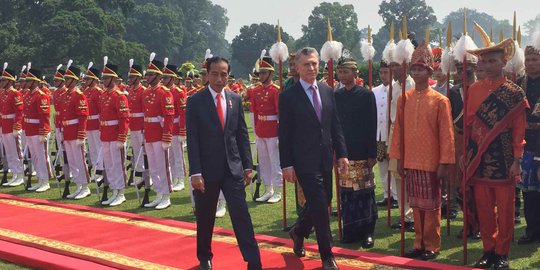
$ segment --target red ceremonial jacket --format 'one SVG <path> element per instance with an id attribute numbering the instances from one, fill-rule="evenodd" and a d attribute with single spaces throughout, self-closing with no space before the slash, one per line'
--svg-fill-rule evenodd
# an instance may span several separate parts
<path id="1" fill-rule="evenodd" d="M 25 98 L 24 107 L 24 128 L 26 136 L 38 136 L 36 135 L 46 136 L 50 131 L 50 96 L 46 93 L 44 93 L 41 89 L 37 88 L 29 94 L 27 94 L 27 98 Z"/>
<path id="2" fill-rule="evenodd" d="M 11 133 L 15 130 L 21 130 L 22 126 L 23 114 L 23 100 L 21 92 L 12 87 L 8 90 L 4 90 L 4 96 L 3 101 L 0 105 L 0 109 L 2 117 L 2 133 L 5 134 Z"/>
<path id="3" fill-rule="evenodd" d="M 69 93 L 69 89 L 63 101 L 61 116 L 63 123 L 63 132 L 64 140 L 67 141 L 86 138 L 86 130 L 87 120 L 89 113 L 88 108 L 88 104 L 87 100 L 85 96 L 79 88 L 75 88 Z"/>
<path id="4" fill-rule="evenodd" d="M 87 122 L 87 131 L 95 130 L 99 130 L 100 126 L 99 122 L 100 106 L 100 98 L 103 93 L 103 91 L 100 87 L 96 86 L 91 88 L 87 88 L 84 92 L 88 102 L 88 110 L 89 114 Z"/>
<path id="5" fill-rule="evenodd" d="M 173 93 L 174 105 L 175 117 L 173 129 L 173 136 L 186 136 L 185 121 L 185 112 L 187 100 L 187 94 L 183 89 L 179 87 L 173 86 L 171 89 L 172 95 Z"/>
<path id="6" fill-rule="evenodd" d="M 161 141 L 170 143 L 172 140 L 172 134 L 174 115 L 174 106 L 172 93 L 168 88 L 164 87 L 160 84 L 159 84 L 154 87 L 149 86 L 143 95 L 144 125 L 144 133 L 145 141 L 149 143 Z"/>
<path id="7" fill-rule="evenodd" d="M 277 120 L 278 112 L 279 86 L 272 84 L 265 86 L 261 84 L 254 89 L 250 100 L 253 109 L 255 124 L 255 132 L 258 137 L 264 138 L 278 137 L 278 118 Z"/>
<path id="8" fill-rule="evenodd" d="M 117 88 L 105 91 L 101 96 L 99 105 L 100 109 L 100 139 L 106 142 L 115 141 L 126 142 L 127 137 L 129 118 L 129 113 L 128 100 L 121 90 Z"/>
<path id="9" fill-rule="evenodd" d="M 129 95 L 128 96 L 130 115 L 129 128 L 133 131 L 138 131 L 143 130 L 144 126 L 144 121 L 143 100 L 143 96 L 146 89 L 142 84 L 137 85 L 139 86 L 133 87 L 128 87 L 128 91 Z"/>

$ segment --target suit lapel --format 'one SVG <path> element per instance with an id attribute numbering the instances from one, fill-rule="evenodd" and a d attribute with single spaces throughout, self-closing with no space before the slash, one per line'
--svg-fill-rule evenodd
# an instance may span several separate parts
<path id="1" fill-rule="evenodd" d="M 296 88 L 298 97 L 299 95 L 300 97 L 299 101 L 301 101 L 304 105 L 309 112 L 310 110 L 310 115 L 312 116 L 315 121 L 319 122 L 314 108 L 313 105 L 309 99 L 309 98 L 304 90 L 304 89 L 301 83 L 299 82 L 297 82 L 297 86 Z"/>
<path id="2" fill-rule="evenodd" d="M 214 98 L 213 98 L 212 94 L 208 88 L 206 88 L 205 92 L 205 100 L 207 104 L 207 108 L 208 106 L 210 108 L 209 112 L 210 114 L 210 118 L 214 124 L 220 127 L 221 127 L 221 125 L 218 116 L 216 106 L 214 102 Z"/>

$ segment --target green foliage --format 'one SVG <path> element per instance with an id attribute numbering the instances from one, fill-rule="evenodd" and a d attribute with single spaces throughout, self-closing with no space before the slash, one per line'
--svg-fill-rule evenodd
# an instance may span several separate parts
<path id="1" fill-rule="evenodd" d="M 179 69 L 182 74 L 187 74 L 188 71 L 191 71 L 196 69 L 195 65 L 191 62 L 188 61 L 188 62 L 183 63 Z"/>
<path id="2" fill-rule="evenodd" d="M 266 23 L 261 23 L 259 24 L 253 24 L 249 26 L 243 26 L 240 30 L 240 34 L 233 39 L 231 46 L 232 54 L 232 58 L 236 60 L 237 62 L 232 63 L 232 73 L 246 77 L 252 70 L 263 49 L 269 49 L 277 40 L 277 26 Z M 289 43 L 293 40 L 287 33 L 282 31 L 282 41 L 285 43 Z"/>
<path id="3" fill-rule="evenodd" d="M 358 18 L 353 5 L 349 4 L 343 5 L 337 2 L 332 3 L 324 2 L 314 8 L 311 15 L 309 16 L 307 25 L 302 25 L 303 36 L 297 41 L 296 47 L 300 48 L 306 46 L 308 46 L 320 49 L 327 40 L 327 18 L 329 18 L 331 23 L 333 39 L 337 41 L 342 42 L 345 48 L 349 49 L 357 59 L 360 55 L 359 45 L 360 36 L 360 32 L 358 29 Z"/>
<path id="4" fill-rule="evenodd" d="M 508 38 L 512 36 L 512 26 L 508 20 L 497 20 L 492 16 L 483 12 L 478 11 L 474 9 L 467 9 L 467 31 L 470 37 L 474 37 L 478 46 L 482 46 L 479 33 L 473 27 L 473 22 L 476 22 L 483 27 L 486 33 L 490 34 L 491 28 L 493 26 L 493 34 L 494 42 L 498 42 L 499 37 L 499 33 L 502 29 L 504 36 Z M 462 8 L 448 14 L 443 20 L 444 29 L 443 40 L 446 36 L 446 28 L 449 22 L 451 22 L 453 31 L 452 35 L 453 37 L 453 42 L 457 41 L 462 34 L 463 30 L 463 18 L 465 10 L 466 9 Z M 510 17 L 512 14 L 510 11 L 509 13 Z"/>

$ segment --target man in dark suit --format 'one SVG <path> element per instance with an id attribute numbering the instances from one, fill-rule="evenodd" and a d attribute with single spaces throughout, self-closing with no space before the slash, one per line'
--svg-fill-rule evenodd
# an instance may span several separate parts
<path id="1" fill-rule="evenodd" d="M 279 140 L 280 160 L 284 179 L 290 182 L 298 181 L 303 190 L 306 200 L 306 207 L 295 225 L 288 233 L 294 242 L 294 252 L 299 257 L 305 256 L 303 238 L 308 236 L 314 226 L 319 250 L 323 263 L 323 269 L 338 269 L 331 250 L 332 246 L 332 238 L 329 223 L 328 207 L 332 197 L 332 172 L 334 151 L 338 161 L 340 173 L 347 173 L 348 160 L 345 142 L 336 110 L 333 90 L 325 84 L 321 84 L 316 81 L 319 68 L 319 55 L 315 49 L 306 47 L 298 51 L 295 58 L 297 70 L 300 76 L 300 80 L 281 94 L 279 101 Z"/>
<path id="2" fill-rule="evenodd" d="M 200 262 L 200 269 L 212 269 L 212 262 L 211 241 L 219 192 L 222 190 L 226 198 L 233 227 L 244 260 L 248 262 L 248 269 L 261 269 L 260 251 L 254 237 L 253 227 L 245 199 L 245 184 L 250 182 L 253 165 L 247 128 L 244 118 L 241 96 L 225 90 L 230 69 L 229 63 L 226 59 L 219 57 L 208 59 L 207 67 L 209 84 L 205 89 L 190 97 L 187 104 L 186 119 L 188 153 L 191 181 L 194 191 L 197 225 L 197 256 Z"/>

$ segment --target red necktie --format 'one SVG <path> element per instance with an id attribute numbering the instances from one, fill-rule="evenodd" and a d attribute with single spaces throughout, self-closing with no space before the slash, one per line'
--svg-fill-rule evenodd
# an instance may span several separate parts
<path id="1" fill-rule="evenodd" d="M 221 93 L 218 93 L 216 96 L 217 101 L 216 110 L 217 108 L 218 117 L 220 121 L 223 130 L 224 128 L 224 116 L 222 106 Z"/>

